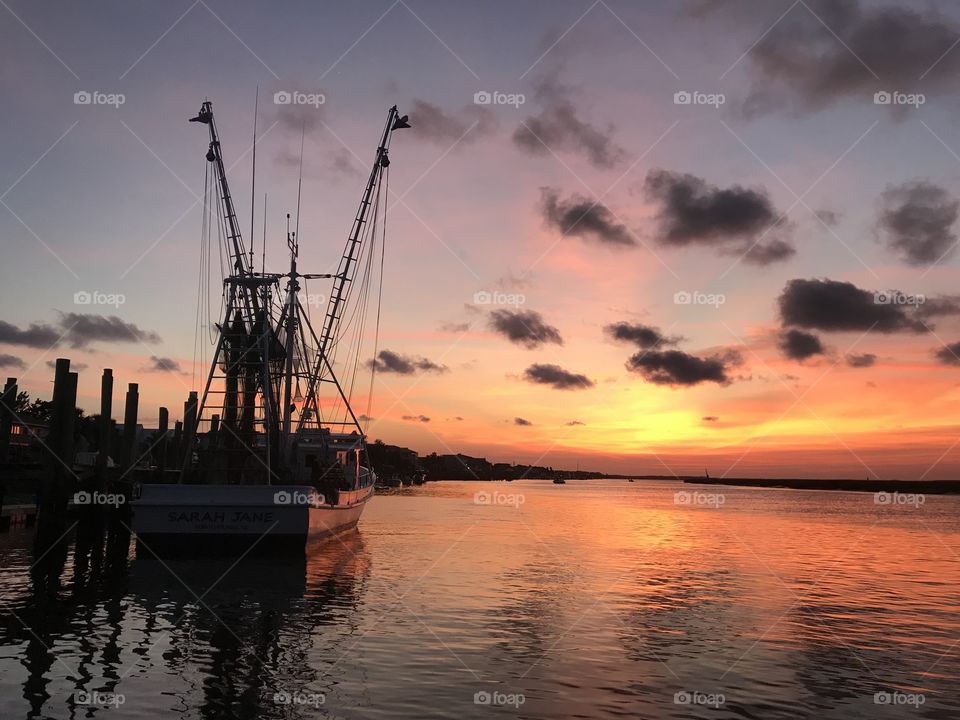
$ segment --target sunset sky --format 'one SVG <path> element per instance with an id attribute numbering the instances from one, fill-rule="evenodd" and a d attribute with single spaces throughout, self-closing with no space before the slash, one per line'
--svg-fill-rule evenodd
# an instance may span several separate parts
<path id="1" fill-rule="evenodd" d="M 3 156 L 0 165 L 0 371 L 35 396 L 50 396 L 53 359 L 66 356 L 80 366 L 80 405 L 96 412 L 101 367 L 114 368 L 118 409 L 126 382 L 140 382 L 142 423 L 154 426 L 160 404 L 175 414 L 206 372 L 194 350 L 206 135 L 188 120 L 206 97 L 213 101 L 241 227 L 249 231 L 253 96 L 260 91 L 256 226 L 258 256 L 264 192 L 268 193 L 268 271 L 284 269 L 284 214 L 295 210 L 301 126 L 306 130 L 300 268 L 330 273 L 340 256 L 388 107 L 396 103 L 414 127 L 393 138 L 381 351 L 368 435 L 424 452 L 460 452 L 505 461 L 631 473 L 932 479 L 960 477 L 960 300 L 957 241 L 960 200 L 960 10 L 948 2 L 856 2 L 852 0 L 451 2 L 412 0 L 335 3 L 238 1 L 43 3 L 9 0 L 0 3 Z M 323 95 L 323 105 L 278 105 L 273 96 L 281 91 Z M 124 296 L 122 305 L 76 304 L 81 292 Z"/>

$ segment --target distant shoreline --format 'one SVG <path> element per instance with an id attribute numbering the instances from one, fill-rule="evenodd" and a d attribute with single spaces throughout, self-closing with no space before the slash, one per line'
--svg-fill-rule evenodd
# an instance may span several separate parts
<path id="1" fill-rule="evenodd" d="M 820 490 L 875 492 L 891 492 L 933 494 L 960 494 L 960 480 L 925 480 L 919 481 L 897 480 L 793 479 L 727 478 L 679 477 L 684 483 L 731 486 Z M 649 477 L 643 479 L 668 479 L 660 477 Z"/>

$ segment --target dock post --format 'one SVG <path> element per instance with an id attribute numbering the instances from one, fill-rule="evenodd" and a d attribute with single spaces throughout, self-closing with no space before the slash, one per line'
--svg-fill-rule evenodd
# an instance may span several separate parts
<path id="1" fill-rule="evenodd" d="M 106 493 L 107 485 L 107 478 L 108 460 L 111 449 L 111 433 L 113 379 L 112 369 L 104 369 L 101 382 L 101 398 L 100 415 L 98 421 L 98 451 L 96 463 L 96 474 L 98 490 Z"/>
<path id="2" fill-rule="evenodd" d="M 18 387 L 16 378 L 7 378 L 2 395 L 0 395 L 0 467 L 10 462 L 10 441 L 14 416 L 13 408 L 17 399 Z M 5 471 L 0 478 L 0 514 L 1 516 L 5 495 L 5 482 L 9 473 Z"/>
<path id="3" fill-rule="evenodd" d="M 68 500 L 72 484 L 71 479 L 76 479 L 73 469 L 73 436 L 76 413 L 77 373 L 70 372 L 70 359 L 58 358 L 55 364 L 55 375 L 48 448 L 48 464 L 40 494 L 37 535 L 38 546 L 44 551 L 62 535 L 66 522 Z"/>
<path id="4" fill-rule="evenodd" d="M 198 393 L 195 391 L 190 391 L 187 401 L 184 403 L 183 440 L 183 444 L 181 460 L 181 468 L 186 472 L 192 464 L 192 455 L 194 440 L 197 430 Z"/>
<path id="5" fill-rule="evenodd" d="M 157 445 L 157 454 L 159 457 L 158 465 L 162 475 L 166 471 L 167 465 L 167 460 L 169 417 L 169 413 L 167 407 L 160 407 L 159 412 L 158 431 L 160 435 Z"/>
<path id="6" fill-rule="evenodd" d="M 122 467 L 125 473 L 134 465 L 137 459 L 135 455 L 136 443 L 136 431 L 139 396 L 138 383 L 129 383 L 126 395 L 122 448 Z"/>
<path id="7" fill-rule="evenodd" d="M 183 466 L 182 461 L 183 433 L 183 425 L 182 421 L 175 421 L 174 428 L 173 444 L 172 455 L 176 463 L 176 469 L 178 473 L 178 482 L 182 481 L 182 475 Z"/>

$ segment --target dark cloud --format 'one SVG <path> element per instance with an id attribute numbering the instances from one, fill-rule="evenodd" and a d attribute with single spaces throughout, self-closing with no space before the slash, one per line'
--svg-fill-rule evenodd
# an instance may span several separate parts
<path id="1" fill-rule="evenodd" d="M 925 298 L 924 302 L 918 306 L 916 312 L 919 318 L 926 320 L 939 317 L 954 316 L 960 315 L 960 296 L 935 296 L 937 297 Z"/>
<path id="2" fill-rule="evenodd" d="M 462 421 L 465 419 L 461 416 L 456 416 L 455 415 L 454 420 L 458 421 Z"/>
<path id="3" fill-rule="evenodd" d="M 439 328 L 440 332 L 461 333 L 468 331 L 471 327 L 471 323 L 444 323 Z"/>
<path id="4" fill-rule="evenodd" d="M 62 332 L 49 325 L 38 323 L 31 323 L 27 328 L 22 330 L 18 327 L 4 321 L 0 321 L 0 344 L 22 345 L 35 348 L 46 349 L 57 344 Z"/>
<path id="5" fill-rule="evenodd" d="M 9 368 L 24 369 L 26 366 L 23 360 L 13 355 L 0 353 L 0 368 L 4 369 Z"/>
<path id="6" fill-rule="evenodd" d="M 678 350 L 644 351 L 635 354 L 628 359 L 626 366 L 629 371 L 637 373 L 653 384 L 678 387 L 696 385 L 703 382 L 714 382 L 724 385 L 729 384 L 732 380 L 729 375 L 730 368 L 743 362 L 738 353 L 732 352 L 704 357 L 700 357 Z"/>
<path id="7" fill-rule="evenodd" d="M 276 104 L 272 113 L 268 113 L 268 119 L 272 122 L 276 122 L 277 128 L 283 133 L 299 140 L 301 133 L 308 136 L 314 131 L 322 127 L 326 114 L 325 107 L 322 103 L 318 106 L 313 104 Z M 299 144 L 297 151 L 299 156 Z"/>
<path id="8" fill-rule="evenodd" d="M 520 417 L 514 417 L 514 424 L 520 426 L 531 426 L 533 423 L 530 421 Z"/>
<path id="9" fill-rule="evenodd" d="M 875 365 L 877 358 L 876 354 L 868 353 L 861 354 L 846 354 L 846 364 L 852 368 L 868 368 Z"/>
<path id="10" fill-rule="evenodd" d="M 537 384 L 544 384 L 559 390 L 578 389 L 587 389 L 595 386 L 595 382 L 584 375 L 568 371 L 555 364 L 532 364 L 525 371 L 523 376 L 526 381 Z"/>
<path id="11" fill-rule="evenodd" d="M 911 182 L 892 187 L 882 194 L 882 207 L 878 223 L 886 238 L 888 247 L 897 253 L 906 264 L 913 266 L 928 266 L 935 263 L 954 252 L 957 238 L 953 231 L 960 209 L 960 202 L 954 198 L 943 188 L 929 182 Z"/>
<path id="12" fill-rule="evenodd" d="M 129 323 L 116 316 L 106 316 L 93 314 L 63 313 L 60 319 L 60 325 L 64 329 L 66 341 L 74 348 L 85 348 L 95 342 L 139 342 L 153 344 L 161 342 L 160 336 L 155 332 L 141 329 L 133 323 Z"/>
<path id="13" fill-rule="evenodd" d="M 406 421 L 412 421 L 417 422 L 426 423 L 430 422 L 430 418 L 426 416 L 422 415 L 414 416 L 416 415 L 404 415 L 400 418 Z"/>
<path id="14" fill-rule="evenodd" d="M 956 342 L 947 345 L 935 351 L 934 355 L 943 364 L 955 366 L 960 366 L 960 342 Z"/>
<path id="15" fill-rule="evenodd" d="M 790 329 L 781 333 L 778 344 L 782 353 L 786 358 L 796 360 L 804 360 L 817 355 L 822 355 L 826 352 L 821 341 L 816 335 L 795 329 Z"/>
<path id="16" fill-rule="evenodd" d="M 70 367 L 71 371 L 78 372 L 84 371 L 89 368 L 88 364 L 71 361 Z M 49 360 L 45 363 L 48 368 L 55 370 L 56 368 L 56 360 Z"/>
<path id="17" fill-rule="evenodd" d="M 531 310 L 518 310 L 500 309 L 490 312 L 489 323 L 490 327 L 514 343 L 522 345 L 529 349 L 534 349 L 544 344 L 551 343 L 562 345 L 563 341 L 558 329 L 546 323 L 542 316 L 538 312 Z"/>
<path id="18" fill-rule="evenodd" d="M 664 345 L 675 345 L 683 338 L 677 337 L 666 338 L 658 328 L 642 324 L 622 321 L 605 326 L 604 330 L 613 340 L 632 343 L 643 349 L 649 349 Z"/>
<path id="19" fill-rule="evenodd" d="M 851 283 L 826 279 L 795 279 L 789 281 L 778 299 L 780 314 L 784 325 L 823 331 L 866 331 L 872 329 L 882 333 L 905 332 L 925 332 L 924 324 L 911 316 L 917 312 L 911 306 L 878 302 L 874 293 L 859 288 Z"/>
<path id="20" fill-rule="evenodd" d="M 409 115 L 416 120 L 411 123 L 411 134 L 415 137 L 447 146 L 457 142 L 469 143 L 488 135 L 496 130 L 497 124 L 495 115 L 488 107 L 479 105 L 467 105 L 456 113 L 448 113 L 439 106 L 420 99 L 414 99 Z"/>
<path id="21" fill-rule="evenodd" d="M 762 266 L 786 259 L 795 254 L 795 248 L 782 236 L 788 229 L 765 190 L 755 190 L 736 185 L 726 188 L 711 186 L 703 179 L 690 174 L 683 174 L 655 168 L 648 173 L 644 182 L 644 191 L 647 197 L 658 205 L 657 228 L 657 241 L 664 245 L 677 247 L 704 245 L 717 248 L 726 254 L 743 255 L 745 261 Z"/>
<path id="22" fill-rule="evenodd" d="M 620 164 L 626 156 L 625 152 L 613 139 L 613 126 L 601 129 L 582 119 L 579 108 L 574 103 L 572 89 L 559 83 L 553 73 L 536 84 L 535 97 L 540 106 L 540 111 L 537 115 L 527 117 L 513 134 L 514 144 L 532 155 L 545 156 L 557 151 L 566 151 L 582 154 L 596 167 L 608 169 Z"/>
<path id="23" fill-rule="evenodd" d="M 960 55 L 949 52 L 960 35 L 955 25 L 936 12 L 929 3 L 916 3 L 927 7 L 913 8 L 860 2 L 856 0 L 810 0 L 793 8 L 744 56 L 756 79 L 754 89 L 744 108 L 749 113 L 764 112 L 786 106 L 799 111 L 819 110 L 848 95 L 871 103 L 873 93 L 879 90 L 926 93 L 955 89 L 955 77 L 960 69 Z"/>
<path id="24" fill-rule="evenodd" d="M 704 416 L 703 418 L 702 416 L 702 421 L 707 422 L 716 422 L 720 419 L 719 418 L 718 416 Z"/>
<path id="25" fill-rule="evenodd" d="M 573 420 L 566 423 L 564 424 L 567 426 L 581 426 L 585 425 L 585 423 L 581 421 L 577 420 Z"/>
<path id="26" fill-rule="evenodd" d="M 368 366 L 372 367 L 379 372 L 412 375 L 419 371 L 424 372 L 442 373 L 448 370 L 447 366 L 440 365 L 422 357 L 416 357 L 404 355 L 386 349 L 379 352 L 377 358 L 368 362 Z"/>
<path id="27" fill-rule="evenodd" d="M 826 225 L 830 227 L 834 227 L 840 222 L 840 214 L 834 211 L 825 209 L 816 211 L 816 216 Z"/>
<path id="28" fill-rule="evenodd" d="M 375 420 L 376 419 L 372 417 L 365 414 L 360 414 L 362 415 L 357 416 L 357 420 L 361 422 L 370 422 Z"/>
<path id="29" fill-rule="evenodd" d="M 559 231 L 565 236 L 572 236 L 614 246 L 632 246 L 636 244 L 628 228 L 616 220 L 615 216 L 605 205 L 590 200 L 583 196 L 574 194 L 568 200 L 561 200 L 558 190 L 544 186 L 541 190 L 541 209 L 542 215 L 548 226 Z"/>
<path id="30" fill-rule="evenodd" d="M 171 358 L 156 356 L 150 356 L 150 365 L 140 368 L 145 372 L 170 372 L 180 374 L 184 372 L 182 368 L 178 362 Z"/>

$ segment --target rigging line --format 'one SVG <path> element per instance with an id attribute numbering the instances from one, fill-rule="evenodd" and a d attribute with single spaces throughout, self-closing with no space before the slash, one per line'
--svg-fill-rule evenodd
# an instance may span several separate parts
<path id="1" fill-rule="evenodd" d="M 205 169 L 203 207 L 201 218 L 201 226 L 199 256 L 199 265 L 197 283 L 197 296 L 195 316 L 195 328 L 191 374 L 192 384 L 196 384 L 196 372 L 199 338 L 201 331 L 201 316 L 203 281 L 204 243 L 206 232 L 206 205 L 209 180 L 209 163 L 205 163 Z"/>
<path id="2" fill-rule="evenodd" d="M 262 273 L 265 273 L 266 238 L 267 236 L 267 193 L 264 194 L 263 215 L 263 226 L 262 249 Z"/>
<path id="3" fill-rule="evenodd" d="M 301 139 L 299 165 L 298 191 L 297 198 L 297 205 L 295 229 L 295 247 L 298 247 L 299 239 L 299 227 L 300 217 L 301 199 L 303 159 L 305 128 L 305 123 L 303 123 L 301 129 Z"/>
<path id="4" fill-rule="evenodd" d="M 367 402 L 366 418 L 364 428 L 361 429 L 365 435 L 372 409 L 373 392 L 376 369 L 376 360 L 379 344 L 379 340 L 384 274 L 385 250 L 387 227 L 387 208 L 385 203 L 384 207 L 381 234 L 381 249 L 379 283 L 373 351 L 372 355 L 370 381 Z M 384 182 L 386 194 L 389 198 L 389 165 L 384 171 Z"/>
<path id="5" fill-rule="evenodd" d="M 254 233 L 255 211 L 256 158 L 257 138 L 258 103 L 259 97 L 259 83 L 256 87 L 253 131 L 252 152 L 251 191 L 250 243 L 250 260 L 251 270 L 255 269 L 254 256 L 254 252 L 255 238 Z"/>

